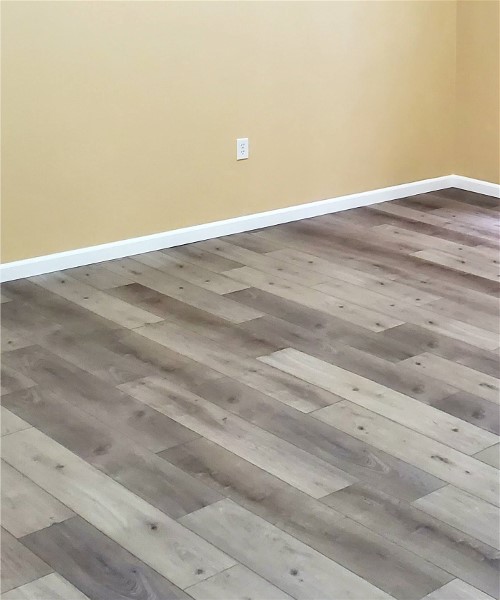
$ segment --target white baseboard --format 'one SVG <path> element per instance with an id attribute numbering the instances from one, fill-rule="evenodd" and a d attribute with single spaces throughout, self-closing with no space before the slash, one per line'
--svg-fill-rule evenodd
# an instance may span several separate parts
<path id="1" fill-rule="evenodd" d="M 455 187 L 464 190 L 500 198 L 500 185 L 480 180 L 458 175 L 453 175 L 451 176 L 453 183 L 450 187 Z"/>
<path id="2" fill-rule="evenodd" d="M 7 263 L 0 265 L 0 281 L 4 282 L 129 256 L 251 230 L 369 205 L 451 187 L 455 187 L 499 197 L 498 185 L 454 175 L 445 176 L 328 199 L 200 225 L 89 247 Z"/>

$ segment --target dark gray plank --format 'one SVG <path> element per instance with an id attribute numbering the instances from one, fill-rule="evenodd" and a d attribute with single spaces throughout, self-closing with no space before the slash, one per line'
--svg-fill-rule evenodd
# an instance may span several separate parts
<path id="1" fill-rule="evenodd" d="M 91 414 L 110 427 L 119 429 L 128 438 L 155 452 L 196 437 L 192 432 L 172 420 L 104 382 L 54 355 L 48 351 L 39 347 L 35 346 L 7 353 L 3 360 L 20 373 L 29 374 L 37 384 L 50 388 L 51 393 Z"/>
<path id="2" fill-rule="evenodd" d="M 356 484 L 322 499 L 325 503 L 360 523 L 394 541 L 409 550 L 423 557 L 447 571 L 496 598 L 500 591 L 498 573 L 500 564 L 497 551 L 481 542 L 404 502 L 390 495 L 380 488 Z"/>
<path id="3" fill-rule="evenodd" d="M 466 421 L 493 433 L 500 435 L 500 411 L 498 406 L 494 403 L 474 395 L 467 392 L 457 392 L 457 393 L 445 398 L 431 402 L 432 406 Z"/>
<path id="4" fill-rule="evenodd" d="M 219 495 L 183 472 L 167 463 L 154 454 L 124 438 L 122 434 L 84 412 L 78 407 L 68 403 L 48 387 L 39 386 L 35 389 L 8 395 L 3 398 L 4 404 L 37 428 L 153 505 L 175 519 L 220 499 Z M 197 435 L 193 434 L 185 439 L 195 439 Z"/>
<path id="5" fill-rule="evenodd" d="M 225 378 L 192 387 L 193 391 L 221 407 L 264 429 L 364 481 L 377 485 L 401 498 L 413 500 L 438 488 L 443 484 L 440 480 L 422 471 L 338 430 L 292 408 L 233 379 Z"/>
<path id="6" fill-rule="evenodd" d="M 50 565 L 67 580 L 93 600 L 188 600 L 189 596 L 166 579 L 81 518 L 75 517 L 64 522 L 34 533 L 23 538 L 23 543 Z"/>
<path id="7" fill-rule="evenodd" d="M 52 572 L 51 568 L 37 556 L 30 551 L 22 542 L 18 540 L 4 529 L 1 529 L 1 589 L 2 593 L 30 582 Z"/>
<path id="8" fill-rule="evenodd" d="M 199 440 L 165 452 L 161 455 L 220 491 L 236 502 L 330 558 L 396 598 L 405 599 L 417 599 L 451 579 L 449 575 L 390 542 L 380 535 L 375 535 L 363 526 L 330 510 L 321 503 L 296 490 L 207 440 Z"/>

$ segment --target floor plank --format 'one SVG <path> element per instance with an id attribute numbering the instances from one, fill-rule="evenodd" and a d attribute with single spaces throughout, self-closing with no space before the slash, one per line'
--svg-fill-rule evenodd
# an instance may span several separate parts
<path id="1" fill-rule="evenodd" d="M 30 348 L 9 353 L 7 359 L 20 372 L 29 372 L 35 379 L 38 385 L 47 387 L 51 394 L 82 409 L 113 428 L 117 428 L 128 438 L 154 452 L 161 451 L 172 445 L 186 441 L 195 437 L 190 431 L 112 386 L 61 359 L 44 349 L 37 347 Z M 12 403 L 9 408 L 14 409 Z"/>
<path id="2" fill-rule="evenodd" d="M 233 565 L 233 560 L 156 509 L 43 434 L 32 428 L 3 438 L 3 459 L 117 543 L 181 588 L 191 585 Z"/>
<path id="3" fill-rule="evenodd" d="M 375 446 L 430 473 L 439 478 L 498 506 L 500 502 L 498 473 L 490 466 L 427 437 L 347 401 L 343 401 L 315 412 L 315 417 Z"/>
<path id="4" fill-rule="evenodd" d="M 240 305 L 213 292 L 205 289 L 179 278 L 145 266 L 136 261 L 127 258 L 106 263 L 106 268 L 110 269 L 119 274 L 125 274 L 135 282 L 170 297 L 220 317 L 232 323 L 239 323 L 262 316 L 262 313 Z"/>
<path id="5" fill-rule="evenodd" d="M 476 454 L 475 456 L 482 461 L 500 470 L 500 444 L 496 444 L 496 445 L 486 449 Z"/>
<path id="6" fill-rule="evenodd" d="M 121 600 L 127 598 L 141 600 L 188 600 L 188 596 L 177 587 L 80 517 L 73 517 L 72 519 L 37 532 L 23 538 L 23 543 L 50 565 L 68 581 L 83 592 L 92 600 Z M 67 595 L 63 600 L 74 600 Z"/>
<path id="7" fill-rule="evenodd" d="M 414 499 L 426 494 L 444 485 L 442 481 L 344 433 L 337 429 L 281 403 L 272 398 L 233 379 L 224 378 L 206 384 L 194 385 L 191 389 L 204 398 L 283 439 L 361 480 L 380 486 L 401 498 Z"/>
<path id="8" fill-rule="evenodd" d="M 1 530 L 1 592 L 3 593 L 33 581 L 52 572 L 51 568 L 13 536 L 5 530 Z"/>
<path id="9" fill-rule="evenodd" d="M 492 505 L 474 496 L 452 486 L 446 486 L 415 501 L 414 505 L 428 513 L 493 547 L 500 550 L 500 516 L 497 509 Z"/>
<path id="10" fill-rule="evenodd" d="M 29 278 L 32 282 L 59 295 L 64 298 L 86 309 L 127 328 L 132 328 L 149 323 L 157 322 L 162 319 L 154 315 L 111 296 L 71 277 L 62 272 Z"/>
<path id="11" fill-rule="evenodd" d="M 336 489 L 340 489 L 354 482 L 355 478 L 320 459 L 224 410 L 196 395 L 182 389 L 162 379 L 146 378 L 133 384 L 125 384 L 121 387 L 138 399 L 206 438 L 222 446 L 239 456 L 264 469 L 315 498 L 323 496 Z"/>
<path id="12" fill-rule="evenodd" d="M 362 326 L 373 331 L 382 331 L 405 322 L 382 314 L 365 307 L 350 303 L 315 289 L 288 282 L 284 279 L 268 275 L 249 267 L 243 267 L 227 272 L 228 276 L 233 277 L 250 285 L 283 298 L 303 304 L 314 309 Z"/>
<path id="13" fill-rule="evenodd" d="M 164 458 L 173 462 L 230 498 L 238 504 L 269 522 L 388 593 L 397 598 L 419 598 L 451 577 L 443 571 L 436 569 L 410 552 L 405 551 L 382 536 L 370 530 L 278 480 L 262 470 L 248 464 L 231 453 L 203 439 L 162 453 Z"/>
<path id="14" fill-rule="evenodd" d="M 461 365 L 459 366 L 448 360 L 434 355 L 431 353 L 424 353 L 401 362 L 407 364 L 417 371 L 421 371 L 428 376 L 443 380 L 449 383 L 452 382 L 456 387 L 492 402 L 500 403 L 500 383 L 498 378 L 482 373 L 480 373 L 468 367 Z"/>
<path id="15" fill-rule="evenodd" d="M 181 522 L 233 556 L 240 562 L 298 600 L 315 600 L 319 598 L 335 596 L 363 600 L 385 600 L 391 597 L 339 565 L 287 534 L 229 500 L 224 500 L 213 505 L 182 518 Z"/>
<path id="16" fill-rule="evenodd" d="M 390 494 L 379 487 L 356 484 L 327 496 L 322 501 L 347 516 L 399 544 L 417 555 L 425 558 L 436 565 L 496 598 L 500 592 L 498 551 L 418 509 L 413 505 Z"/>
<path id="17" fill-rule="evenodd" d="M 256 598 L 266 598 L 274 600 L 292 600 L 292 597 L 254 573 L 242 565 L 237 565 L 205 581 L 187 589 L 190 595 L 196 600 L 248 600 L 250 592 Z"/>
<path id="18" fill-rule="evenodd" d="M 287 349 L 259 358 L 259 360 L 327 389 L 356 404 L 467 454 L 472 454 L 495 443 L 497 436 L 492 434 L 387 387 L 288 347 Z M 323 413 L 319 411 L 314 414 L 320 419 Z"/>
<path id="19" fill-rule="evenodd" d="M 8 410 L 4 406 L 0 406 L 1 416 L 0 415 L 1 432 L 1 436 L 7 435 L 14 432 L 29 428 L 30 424 L 26 422 L 15 414 Z"/>
<path id="20" fill-rule="evenodd" d="M 21 414 L 45 434 L 172 518 L 177 518 L 213 502 L 220 500 L 220 496 L 180 470 L 162 460 L 155 454 L 126 438 L 120 432 L 110 428 L 104 423 L 81 410 L 78 406 L 68 405 L 63 399 L 53 394 L 50 388 L 38 387 L 36 390 L 24 393 L 17 393 L 4 397 L 10 406 Z M 197 435 L 192 435 L 184 440 L 196 439 Z M 170 447 L 177 445 L 171 442 L 166 444 Z"/>
<path id="21" fill-rule="evenodd" d="M 60 522 L 72 517 L 74 513 L 8 464 L 2 461 L 1 466 L 2 479 L 1 498 L 2 526 L 17 538 L 19 538 L 49 526 L 54 523 Z"/>
<path id="22" fill-rule="evenodd" d="M 2 600 L 43 600 L 47 599 L 54 600 L 90 600 L 89 598 L 58 574 L 52 573 L 32 582 L 16 588 L 2 595 Z"/>
<path id="23" fill-rule="evenodd" d="M 426 596 L 424 600 L 493 600 L 493 598 L 470 585 L 458 579 L 456 579 L 441 588 Z"/>

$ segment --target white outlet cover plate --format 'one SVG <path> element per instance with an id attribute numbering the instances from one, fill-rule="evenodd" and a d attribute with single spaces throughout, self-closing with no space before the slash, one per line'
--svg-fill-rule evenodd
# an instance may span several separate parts
<path id="1" fill-rule="evenodd" d="M 248 138 L 238 138 L 237 141 L 237 160 L 241 160 L 248 159 L 249 157 L 249 142 Z"/>

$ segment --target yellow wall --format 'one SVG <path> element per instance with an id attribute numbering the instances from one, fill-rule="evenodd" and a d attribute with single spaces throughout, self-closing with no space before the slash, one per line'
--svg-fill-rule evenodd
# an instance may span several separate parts
<path id="1" fill-rule="evenodd" d="M 446 174 L 454 172 L 456 3 L 443 1 L 350 2 L 133 2 L 2 2 L 3 262 L 133 237 L 216 220 Z M 235 138 L 249 136 L 251 153 L 249 161 L 235 162 Z"/>
<path id="2" fill-rule="evenodd" d="M 486 1 L 460 0 L 457 7 L 457 123 L 456 164 L 455 173 L 500 184 L 500 96 L 500 52 L 499 41 L 500 3 L 496 1 Z"/>

